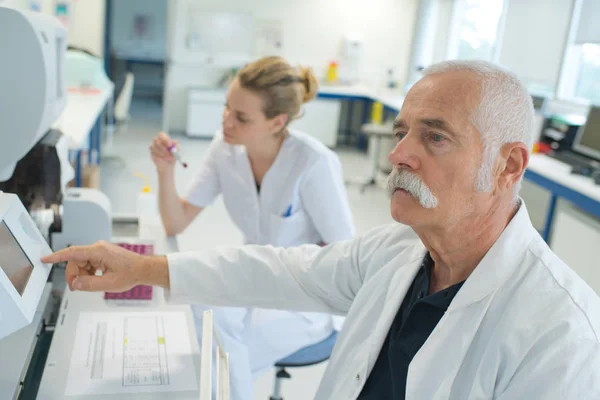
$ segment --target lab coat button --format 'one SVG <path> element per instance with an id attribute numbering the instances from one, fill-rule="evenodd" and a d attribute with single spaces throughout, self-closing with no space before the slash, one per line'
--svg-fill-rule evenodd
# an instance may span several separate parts
<path id="1" fill-rule="evenodd" d="M 356 377 L 355 378 L 357 382 L 360 381 L 360 374 L 356 374 Z"/>

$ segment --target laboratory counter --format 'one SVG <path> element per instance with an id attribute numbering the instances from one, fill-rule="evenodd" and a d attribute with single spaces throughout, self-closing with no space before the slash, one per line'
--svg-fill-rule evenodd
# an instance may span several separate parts
<path id="1" fill-rule="evenodd" d="M 163 289 L 154 287 L 151 300 L 104 300 L 104 293 L 73 292 L 67 288 L 62 299 L 58 319 L 39 388 L 37 400 L 57 400 L 69 395 L 69 399 L 139 400 L 164 399 L 166 394 L 172 400 L 197 400 L 199 396 L 198 388 L 200 365 L 200 353 L 191 308 L 187 305 L 169 305 L 165 303 Z M 154 246 L 155 254 L 166 254 L 177 251 L 177 238 L 166 238 L 159 220 L 143 224 L 145 231 L 136 239 L 114 238 L 113 242 L 147 243 L 150 238 Z M 122 368 L 123 372 L 113 373 L 108 364 Z M 73 368 L 73 357 L 78 357 L 81 368 Z M 98 388 L 103 394 L 88 394 Z M 192 391 L 179 389 L 193 387 Z M 115 382 L 116 375 L 122 379 Z"/>

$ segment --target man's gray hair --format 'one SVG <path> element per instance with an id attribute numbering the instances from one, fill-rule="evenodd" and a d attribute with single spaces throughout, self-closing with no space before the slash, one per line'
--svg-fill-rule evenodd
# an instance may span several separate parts
<path id="1" fill-rule="evenodd" d="M 445 61 L 431 66 L 423 71 L 425 76 L 457 71 L 466 71 L 474 73 L 479 79 L 480 89 L 478 104 L 471 117 L 471 121 L 481 134 L 484 148 L 483 160 L 477 176 L 476 189 L 481 192 L 490 192 L 493 188 L 493 169 L 496 158 L 502 145 L 509 143 L 521 142 L 525 144 L 530 152 L 533 145 L 534 109 L 532 99 L 525 85 L 511 72 L 490 62 L 469 60 L 471 61 Z M 518 194 L 520 187 L 520 180 L 514 189 L 515 200 Z"/>

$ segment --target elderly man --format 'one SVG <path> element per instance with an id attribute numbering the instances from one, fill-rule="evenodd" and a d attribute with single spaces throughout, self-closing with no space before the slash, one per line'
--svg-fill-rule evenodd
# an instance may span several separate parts
<path id="1" fill-rule="evenodd" d="M 399 224 L 377 228 L 353 240 L 324 247 L 310 246 L 288 249 L 251 246 L 147 258 L 104 244 L 66 250 L 47 258 L 46 262 L 68 261 L 67 280 L 73 288 L 83 290 L 124 290 L 141 283 L 159 285 L 169 289 L 172 300 L 228 306 L 268 307 L 348 315 L 316 397 L 320 399 L 504 399 L 600 399 L 600 301 L 596 294 L 548 248 L 531 224 L 524 204 L 517 194 L 532 143 L 533 106 L 526 89 L 512 74 L 486 62 L 443 62 L 426 70 L 423 78 L 410 90 L 394 126 L 399 142 L 389 156 L 394 168 L 389 180 L 392 216 Z M 97 268 L 105 271 L 102 277 L 92 276 Z"/>

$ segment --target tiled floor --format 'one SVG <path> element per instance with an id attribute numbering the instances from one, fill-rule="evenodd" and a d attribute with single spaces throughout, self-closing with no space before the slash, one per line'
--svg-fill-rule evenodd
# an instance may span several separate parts
<path id="1" fill-rule="evenodd" d="M 132 174 L 141 173 L 147 177 L 153 190 L 157 190 L 157 179 L 149 154 L 148 147 L 154 135 L 160 130 L 162 113 L 159 103 L 149 101 L 134 101 L 131 112 L 132 118 L 126 130 L 115 134 L 112 148 L 105 149 L 105 154 L 113 156 L 103 161 L 101 177 L 101 188 L 112 201 L 113 213 L 135 213 L 137 195 L 142 189 L 143 181 Z M 180 238 L 181 251 L 214 247 L 218 245 L 237 244 L 242 242 L 242 236 L 228 218 L 226 211 L 220 199 L 213 206 L 204 211 Z M 376 188 L 369 188 L 362 195 L 356 186 L 349 186 L 348 194 L 357 230 L 360 233 L 379 225 L 392 222 L 389 212 L 389 202 L 383 190 Z M 304 400 L 312 398 L 325 367 L 324 364 L 292 371 L 293 379 L 283 384 L 285 400 Z M 208 146 L 208 141 L 178 136 L 182 156 L 190 165 L 189 169 L 177 168 L 176 187 L 181 191 L 193 177 L 197 166 Z M 365 154 L 353 151 L 344 151 L 339 153 L 344 169 L 344 173 L 347 178 L 354 178 L 366 175 L 371 169 L 369 160 Z M 272 388 L 273 374 L 269 373 L 257 380 L 255 386 L 255 399 L 268 399 Z"/>

